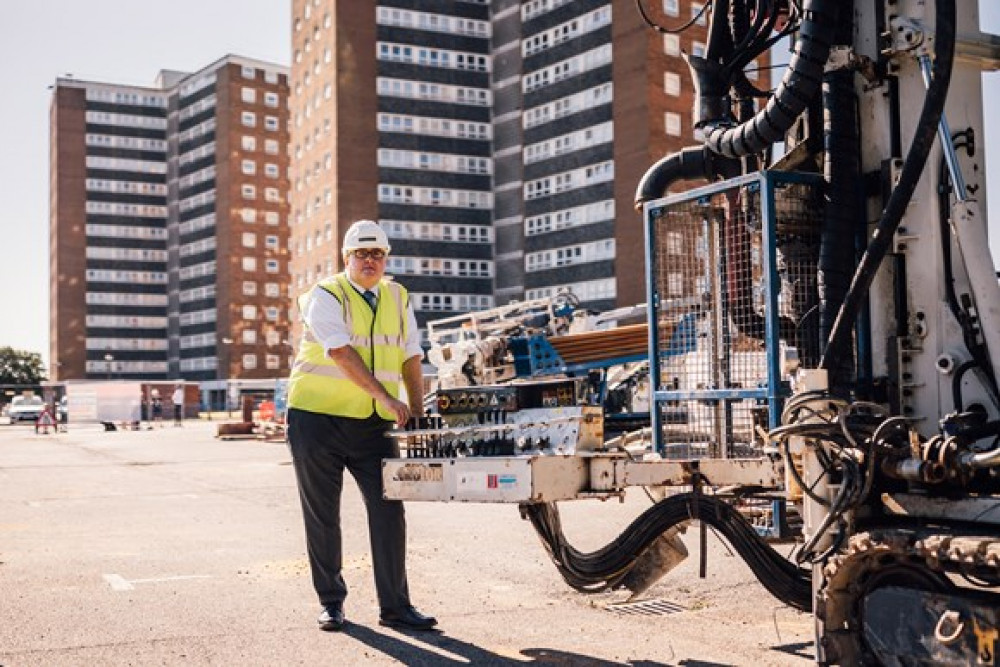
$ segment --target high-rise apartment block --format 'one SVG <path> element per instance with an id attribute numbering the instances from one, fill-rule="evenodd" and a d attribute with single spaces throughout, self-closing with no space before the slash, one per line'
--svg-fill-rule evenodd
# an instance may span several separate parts
<path id="1" fill-rule="evenodd" d="M 287 375 L 290 352 L 288 337 L 288 156 L 287 67 L 229 55 L 194 73 L 162 71 L 153 86 L 143 87 L 61 78 L 55 84 L 51 110 L 51 377 L 58 380 L 92 378 L 181 379 L 210 382 Z"/>
<path id="2" fill-rule="evenodd" d="M 645 300 L 641 220 L 633 208 L 634 190 L 643 172 L 660 157 L 694 143 L 691 124 L 692 84 L 682 53 L 703 53 L 707 36 L 705 4 L 684 0 L 646 0 L 643 7 L 654 20 L 667 27 L 691 26 L 681 32 L 662 34 L 644 24 L 633 0 L 387 0 L 361 5 L 325 0 L 293 0 L 291 92 L 292 189 L 291 202 L 292 294 L 300 293 L 319 277 L 339 270 L 339 241 L 344 227 L 356 218 L 375 218 L 383 224 L 393 246 L 387 269 L 411 290 L 419 321 L 521 299 L 548 296 L 567 286 L 588 306 L 598 310 Z"/>

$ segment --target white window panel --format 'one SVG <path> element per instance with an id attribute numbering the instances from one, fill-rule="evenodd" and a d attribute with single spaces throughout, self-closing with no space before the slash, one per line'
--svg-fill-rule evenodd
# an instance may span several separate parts
<path id="1" fill-rule="evenodd" d="M 552 101 L 543 105 L 526 109 L 521 118 L 525 129 L 542 125 L 585 110 L 612 103 L 613 97 L 613 88 L 610 82 Z"/>
<path id="2" fill-rule="evenodd" d="M 611 6 L 605 6 L 571 19 L 545 31 L 524 39 L 522 43 L 522 55 L 526 57 L 589 33 L 611 23 Z"/>
<path id="3" fill-rule="evenodd" d="M 615 278 L 608 278 L 598 280 L 556 285 L 530 289 L 525 291 L 525 298 L 529 300 L 552 297 L 563 290 L 569 290 L 583 302 L 615 299 L 617 295 Z"/>
<path id="4" fill-rule="evenodd" d="M 679 96 L 681 91 L 681 80 L 679 74 L 672 72 L 664 72 L 664 89 L 666 94 L 672 96 Z"/>
<path id="5" fill-rule="evenodd" d="M 379 95 L 402 98 L 427 100 L 474 106 L 490 106 L 492 102 L 492 93 L 489 89 L 458 86 L 438 83 L 381 77 L 377 77 L 377 91 Z"/>
<path id="6" fill-rule="evenodd" d="M 591 50 L 530 73 L 522 78 L 522 90 L 526 93 L 576 76 L 611 63 L 612 53 L 612 48 L 610 44 L 604 44 Z"/>
<path id="7" fill-rule="evenodd" d="M 681 127 L 682 123 L 680 114 L 675 112 L 665 112 L 665 131 L 668 136 L 680 136 L 682 131 Z"/>

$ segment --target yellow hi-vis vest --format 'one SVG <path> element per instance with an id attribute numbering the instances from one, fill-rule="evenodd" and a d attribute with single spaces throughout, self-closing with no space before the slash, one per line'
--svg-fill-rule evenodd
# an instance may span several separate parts
<path id="1" fill-rule="evenodd" d="M 407 332 L 406 303 L 407 291 L 397 283 L 383 279 L 377 286 L 379 299 L 374 313 L 366 300 L 350 283 L 343 272 L 316 284 L 315 288 L 324 289 L 336 298 L 343 308 L 345 325 L 350 333 L 350 344 L 358 353 L 366 366 L 392 397 L 399 398 Z M 323 345 L 310 330 L 306 322 L 298 353 L 290 374 L 287 406 L 311 412 L 360 419 L 370 417 L 376 410 L 383 419 L 393 421 L 396 417 L 351 380 L 326 353 Z M 299 311 L 303 312 L 308 292 L 299 297 Z"/>

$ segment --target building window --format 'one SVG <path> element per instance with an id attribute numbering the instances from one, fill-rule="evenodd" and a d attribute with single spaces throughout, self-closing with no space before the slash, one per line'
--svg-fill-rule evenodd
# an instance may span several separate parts
<path id="1" fill-rule="evenodd" d="M 257 340 L 257 334 L 256 330 L 249 329 L 242 331 L 242 343 L 250 345 L 256 344 Z"/>
<path id="2" fill-rule="evenodd" d="M 278 225 L 280 220 L 278 212 L 269 211 L 265 213 L 265 223 L 269 225 Z"/>
<path id="3" fill-rule="evenodd" d="M 257 309 L 255 305 L 243 305 L 242 308 L 242 318 L 246 320 L 256 320 L 257 316 Z"/>
<path id="4" fill-rule="evenodd" d="M 251 104 L 256 102 L 256 91 L 252 88 L 247 87 L 243 87 L 241 91 L 241 100 L 245 103 Z"/>
<path id="5" fill-rule="evenodd" d="M 664 72 L 664 88 L 667 95 L 674 96 L 680 96 L 681 84 L 680 75 L 673 72 Z"/>
<path id="6" fill-rule="evenodd" d="M 692 2 L 690 6 L 691 17 L 696 20 L 696 24 L 703 26 L 707 25 L 707 17 L 708 11 L 704 9 L 704 5 L 701 3 L 696 3 Z"/>
<path id="7" fill-rule="evenodd" d="M 276 298 L 280 297 L 280 288 L 278 284 L 279 283 L 269 282 L 265 283 L 264 290 L 265 296 L 272 298 Z"/>
<path id="8" fill-rule="evenodd" d="M 241 73 L 242 77 L 251 80 L 256 78 L 256 72 L 255 68 L 247 66 L 243 66 L 241 69 Z"/>
<path id="9" fill-rule="evenodd" d="M 278 369 L 280 365 L 279 356 L 277 355 L 268 354 L 266 357 L 266 368 L 270 370 Z"/>
<path id="10" fill-rule="evenodd" d="M 670 16 L 679 16 L 679 0 L 663 0 L 663 10 L 665 15 Z"/>
<path id="11" fill-rule="evenodd" d="M 667 232 L 667 253 L 671 255 L 680 255 L 684 254 L 684 235 L 680 232 Z"/>
<path id="12" fill-rule="evenodd" d="M 266 139 L 264 143 L 264 152 L 271 155 L 275 155 L 279 153 L 279 145 L 277 141 L 270 139 Z"/>
<path id="13" fill-rule="evenodd" d="M 680 56 L 680 40 L 678 34 L 668 34 L 663 35 L 664 47 L 664 54 L 672 56 Z"/>
<path id="14" fill-rule="evenodd" d="M 674 112 L 665 112 L 665 130 L 667 135 L 672 136 L 681 136 L 681 115 Z"/>
<path id="15" fill-rule="evenodd" d="M 270 163 L 266 163 L 264 170 L 265 176 L 272 178 L 279 178 L 279 170 L 278 165 Z"/>
<path id="16" fill-rule="evenodd" d="M 277 131 L 279 128 L 279 122 L 277 117 L 271 116 L 265 116 L 265 120 L 264 125 L 265 129 L 271 131 Z"/>
<path id="17" fill-rule="evenodd" d="M 256 151 L 256 139 L 252 136 L 244 135 L 241 139 L 241 146 L 243 150 L 248 151 Z"/>
<path id="18" fill-rule="evenodd" d="M 248 175 L 252 175 L 256 173 L 256 165 L 255 161 L 251 160 L 243 160 L 241 164 L 241 170 L 243 174 Z"/>
<path id="19" fill-rule="evenodd" d="M 242 357 L 242 364 L 244 369 L 255 369 L 257 366 L 257 355 L 253 354 L 243 354 Z"/>
<path id="20" fill-rule="evenodd" d="M 254 223 L 256 220 L 256 210 L 251 208 L 243 208 L 241 211 L 241 217 L 244 223 Z"/>
<path id="21" fill-rule="evenodd" d="M 704 42 L 694 41 L 692 44 L 692 55 L 699 57 L 704 57 L 706 52 L 706 46 Z"/>
<path id="22" fill-rule="evenodd" d="M 244 281 L 242 284 L 242 291 L 243 295 L 248 296 L 253 296 L 257 294 L 257 283 L 253 281 Z"/>
<path id="23" fill-rule="evenodd" d="M 256 114 L 252 112 L 244 111 L 241 114 L 241 122 L 243 126 L 250 127 L 256 127 Z"/>
<path id="24" fill-rule="evenodd" d="M 278 317 L 278 308 L 276 307 L 270 306 L 265 308 L 265 318 L 269 321 L 277 321 Z"/>
<path id="25" fill-rule="evenodd" d="M 270 188 L 265 188 L 265 200 L 269 202 L 279 202 L 281 201 L 279 192 L 277 188 L 272 188 L 268 187 Z"/>
<path id="26" fill-rule="evenodd" d="M 272 259 L 268 259 L 265 263 L 265 268 L 266 272 L 271 273 L 278 273 L 279 269 L 279 264 L 278 260 Z"/>
<path id="27" fill-rule="evenodd" d="M 264 92 L 264 104 L 269 107 L 276 108 L 279 104 L 279 98 L 277 93 L 271 92 Z"/>
<path id="28" fill-rule="evenodd" d="M 242 243 L 243 247 L 251 248 L 256 246 L 256 234 L 250 232 L 246 232 L 242 234 Z"/>
<path id="29" fill-rule="evenodd" d="M 265 238 L 265 247 L 269 249 L 277 249 L 279 244 L 278 237 L 275 235 L 266 235 Z"/>
<path id="30" fill-rule="evenodd" d="M 241 263 L 243 271 L 248 272 L 256 272 L 256 257 L 242 257 Z"/>
<path id="31" fill-rule="evenodd" d="M 668 273 L 668 292 L 670 297 L 679 297 L 684 295 L 684 277 L 681 272 Z"/>
<path id="32" fill-rule="evenodd" d="M 241 186 L 241 192 L 244 199 L 255 199 L 256 195 L 256 190 L 254 186 L 245 184 Z"/>

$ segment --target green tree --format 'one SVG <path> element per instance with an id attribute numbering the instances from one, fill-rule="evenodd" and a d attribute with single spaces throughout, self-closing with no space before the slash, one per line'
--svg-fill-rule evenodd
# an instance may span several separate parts
<path id="1" fill-rule="evenodd" d="M 0 385 L 36 385 L 47 378 L 42 362 L 41 355 L 37 353 L 16 349 L 9 347 L 0 347 Z"/>

